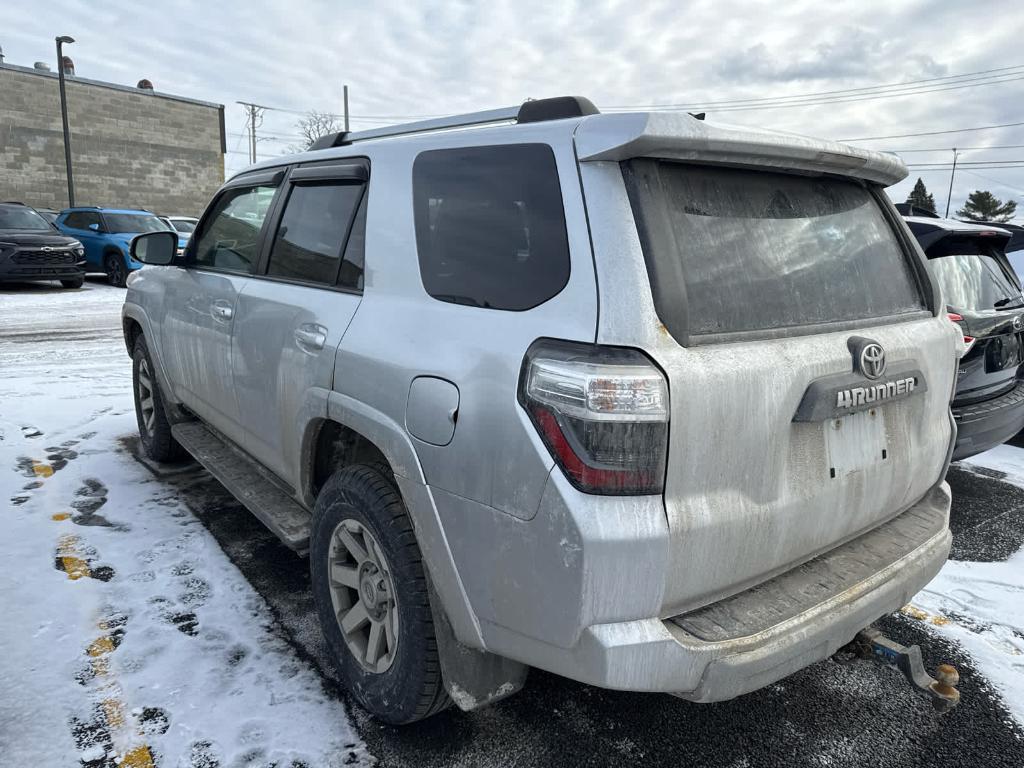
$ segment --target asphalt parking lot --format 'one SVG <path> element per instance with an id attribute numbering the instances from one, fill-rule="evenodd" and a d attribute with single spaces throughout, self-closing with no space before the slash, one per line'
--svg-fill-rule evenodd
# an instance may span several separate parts
<path id="1" fill-rule="evenodd" d="M 304 726 L 295 719 L 268 714 L 257 731 L 227 738 L 210 724 L 210 700 L 179 695 L 164 706 L 165 734 L 150 738 L 151 764 L 174 766 L 303 766 L 356 764 L 388 766 L 615 766 L 636 764 L 706 766 L 1024 766 L 1024 728 L 1005 706 L 992 683 L 967 653 L 920 618 L 896 614 L 882 624 L 897 641 L 920 644 L 928 667 L 947 661 L 961 670 L 962 706 L 940 717 L 895 669 L 851 656 L 833 657 L 757 693 L 717 705 L 697 705 L 670 697 L 604 691 L 534 670 L 520 695 L 471 715 L 452 710 L 405 729 L 385 727 L 363 715 L 337 683 L 312 609 L 307 563 L 286 549 L 200 467 L 156 468 L 137 460 L 127 358 L 120 344 L 117 290 L 92 281 L 82 292 L 54 296 L 60 308 L 40 313 L 46 289 L 0 290 L 0 448 L 12 466 L 0 468 L 22 531 L 52 525 L 70 498 L 74 528 L 83 545 L 106 551 L 92 566 L 110 569 L 108 581 L 86 585 L 100 596 L 98 604 L 124 613 L 129 629 L 157 607 L 130 604 L 138 574 L 152 573 L 155 580 L 188 576 L 214 596 L 190 601 L 187 588 L 174 610 L 161 608 L 160 650 L 186 660 L 216 640 L 220 655 L 226 631 L 213 608 L 240 604 L 260 633 L 241 641 L 253 674 L 234 687 L 263 685 L 272 674 L 256 664 L 273 651 L 275 668 L 309 680 L 299 698 L 313 699 L 327 721 L 354 730 L 329 749 L 307 744 L 290 758 L 289 733 Z M 952 468 L 949 479 L 954 491 L 952 558 L 980 563 L 1005 561 L 1024 545 L 1024 489 L 1003 481 L 998 471 Z M 178 549 L 222 551 L 231 568 L 204 573 L 204 563 L 220 553 L 190 557 L 192 571 L 182 574 L 181 559 L 159 560 L 172 538 L 151 539 L 164 515 L 188 534 Z M 80 765 L 121 766 L 111 754 L 79 740 Z M 18 557 L 52 558 L 51 550 L 37 551 L 0 544 L 10 574 L 19 572 Z M 125 708 L 147 692 L 126 665 Z M 10 625 L 0 636 L 5 647 L 19 642 Z M 9 574 L 4 594 L 27 588 Z M 68 491 L 60 500 L 53 482 L 65 478 Z M 126 643 L 110 652 L 114 668 L 119 664 Z M 0 720 L 21 705 L 8 701 Z M 8 732 L 14 755 L 25 754 Z M 63 405 L 40 406 L 40 395 Z M 136 538 L 130 547 L 113 544 Z"/>

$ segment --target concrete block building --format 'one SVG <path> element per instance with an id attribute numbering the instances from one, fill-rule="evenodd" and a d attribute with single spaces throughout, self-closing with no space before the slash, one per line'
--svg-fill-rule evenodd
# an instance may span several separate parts
<path id="1" fill-rule="evenodd" d="M 68 75 L 66 85 L 76 204 L 141 208 L 168 215 L 199 215 L 224 179 L 225 130 L 223 105 L 154 92 L 152 88 L 123 86 Z M 60 209 L 68 205 L 64 150 L 57 73 L 46 70 L 0 63 L 0 200 L 18 200 L 37 207 Z"/>

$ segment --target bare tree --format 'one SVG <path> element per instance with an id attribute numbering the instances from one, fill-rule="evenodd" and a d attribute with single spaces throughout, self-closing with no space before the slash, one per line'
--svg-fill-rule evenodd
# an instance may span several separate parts
<path id="1" fill-rule="evenodd" d="M 306 151 L 315 142 L 324 135 L 341 130 L 341 123 L 338 116 L 314 110 L 296 122 L 296 128 L 302 139 L 302 144 L 291 147 L 295 151 Z"/>

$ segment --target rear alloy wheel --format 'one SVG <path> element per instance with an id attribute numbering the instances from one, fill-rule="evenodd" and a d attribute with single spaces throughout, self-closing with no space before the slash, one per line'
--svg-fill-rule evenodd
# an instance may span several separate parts
<path id="1" fill-rule="evenodd" d="M 349 518 L 341 521 L 336 527 L 331 537 L 329 550 L 331 601 L 345 642 L 351 654 L 366 671 L 379 674 L 391 667 L 397 649 L 399 617 L 395 592 L 387 562 L 373 534 L 357 520 Z"/>
<path id="2" fill-rule="evenodd" d="M 438 713 L 451 704 L 443 683 L 423 560 L 408 514 L 389 472 L 376 465 L 354 464 L 334 472 L 321 489 L 314 509 L 309 551 L 312 588 L 322 630 L 344 686 L 366 710 L 386 723 L 397 724 L 410 723 Z"/>
<path id="3" fill-rule="evenodd" d="M 105 260 L 105 266 L 107 277 L 109 284 L 115 287 L 126 287 L 127 270 L 124 264 L 124 261 L 120 254 L 108 254 Z"/>

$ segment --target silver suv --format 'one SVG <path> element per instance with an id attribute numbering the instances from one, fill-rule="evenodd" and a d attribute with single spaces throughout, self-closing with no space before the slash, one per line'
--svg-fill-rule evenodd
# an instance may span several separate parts
<path id="1" fill-rule="evenodd" d="M 881 190 L 907 173 L 898 158 L 830 142 L 713 124 L 683 113 L 600 114 L 586 99 L 565 97 L 448 119 L 323 138 L 312 151 L 263 162 L 230 179 L 212 200 L 181 258 L 172 233 L 143 234 L 132 243 L 135 257 L 154 266 L 132 275 L 123 312 L 142 442 L 155 461 L 192 454 L 296 553 L 308 553 L 319 618 L 345 684 L 368 710 L 390 723 L 410 723 L 454 703 L 467 711 L 519 691 L 531 666 L 605 688 L 672 693 L 702 703 L 723 700 L 760 688 L 829 655 L 877 618 L 900 607 L 938 572 L 949 550 L 947 469 L 955 431 L 949 414 L 961 334 L 947 318 L 916 243 Z"/>

